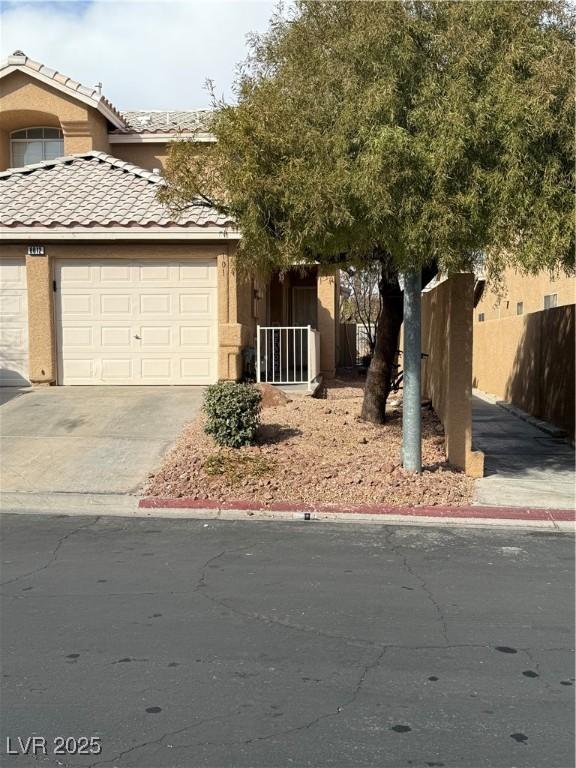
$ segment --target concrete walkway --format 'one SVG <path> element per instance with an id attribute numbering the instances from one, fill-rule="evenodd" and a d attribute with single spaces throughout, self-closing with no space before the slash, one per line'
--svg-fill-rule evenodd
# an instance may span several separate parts
<path id="1" fill-rule="evenodd" d="M 126 494 L 135 492 L 147 478 L 148 473 L 157 468 L 163 455 L 179 435 L 185 423 L 192 420 L 199 410 L 203 389 L 199 387 L 51 387 L 35 389 L 5 392 L 0 412 L 2 508 L 10 508 L 10 498 L 23 494 L 42 495 L 43 505 L 48 505 L 49 494 Z"/>
<path id="2" fill-rule="evenodd" d="M 576 478 L 574 460 L 574 451 L 568 441 L 551 436 L 510 413 L 491 401 L 491 397 L 480 395 L 473 397 L 473 447 L 485 452 L 485 477 L 477 481 L 474 503 L 484 505 L 530 507 L 564 509 L 573 509 L 575 505 Z"/>

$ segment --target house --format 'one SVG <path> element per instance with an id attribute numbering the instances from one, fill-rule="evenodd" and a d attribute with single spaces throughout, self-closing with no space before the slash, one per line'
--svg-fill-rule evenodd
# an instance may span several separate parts
<path id="1" fill-rule="evenodd" d="M 261 379 L 296 384 L 334 375 L 338 332 L 338 273 L 319 274 L 317 267 L 295 268 L 283 277 L 240 279 L 234 268 L 234 256 L 241 234 L 228 217 L 194 204 L 178 218 L 159 203 L 156 196 L 171 141 L 189 139 L 201 145 L 214 140 L 204 126 L 206 111 L 120 111 L 95 87 L 87 87 L 17 51 L 0 65 L 0 384 L 7 386 L 35 384 L 82 385 L 205 385 L 221 379 L 239 379 L 256 353 Z"/>
<path id="2" fill-rule="evenodd" d="M 474 323 L 478 323 L 536 312 L 575 303 L 576 297 L 576 278 L 572 275 L 542 271 L 535 275 L 527 275 L 509 267 L 504 270 L 500 287 L 485 287 L 483 278 L 479 281 L 482 287 L 474 312 Z"/>

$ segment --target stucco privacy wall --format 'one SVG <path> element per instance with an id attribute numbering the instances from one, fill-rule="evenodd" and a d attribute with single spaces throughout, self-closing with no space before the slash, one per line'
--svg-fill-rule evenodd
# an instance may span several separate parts
<path id="1" fill-rule="evenodd" d="M 34 383 L 55 383 L 57 378 L 56 363 L 56 336 L 54 320 L 54 295 L 52 284 L 54 277 L 54 264 L 56 259 L 153 259 L 164 258 L 172 260 L 217 258 L 218 275 L 218 377 L 238 379 L 242 371 L 242 346 L 252 342 L 250 325 L 241 324 L 238 318 L 238 293 L 240 288 L 233 265 L 233 245 L 133 244 L 70 244 L 48 243 L 45 256 L 26 256 L 29 328 L 29 368 L 30 380 Z M 21 258 L 26 255 L 27 244 L 2 245 L 2 256 L 8 258 Z"/>
<path id="2" fill-rule="evenodd" d="M 450 463 L 465 470 L 466 474 L 472 477 L 483 477 L 484 453 L 472 450 L 472 415 L 471 411 L 472 379 L 472 322 L 474 279 L 473 274 L 458 274 L 438 284 L 435 288 L 422 294 L 422 350 L 430 356 L 423 361 L 422 372 L 423 396 L 431 400 L 434 409 L 442 422 L 445 431 L 447 456 Z"/>
<path id="3" fill-rule="evenodd" d="M 320 366 L 322 374 L 327 378 L 334 378 L 339 348 L 339 271 L 336 270 L 328 274 L 319 273 L 317 281 L 317 295 L 318 309 L 317 316 L 318 330 L 320 334 Z"/>
<path id="4" fill-rule="evenodd" d="M 64 135 L 64 153 L 68 155 L 93 150 L 109 152 L 108 129 L 106 119 L 93 108 L 38 81 L 22 72 L 17 71 L 0 80 L 0 170 L 5 170 L 10 164 L 10 155 L 9 144 L 11 132 L 19 129 L 40 126 L 60 127 Z"/>
<path id="5" fill-rule="evenodd" d="M 473 386 L 497 396 L 540 418 L 550 421 L 574 434 L 575 404 L 575 306 L 573 304 L 516 317 L 510 317 L 474 324 Z"/>

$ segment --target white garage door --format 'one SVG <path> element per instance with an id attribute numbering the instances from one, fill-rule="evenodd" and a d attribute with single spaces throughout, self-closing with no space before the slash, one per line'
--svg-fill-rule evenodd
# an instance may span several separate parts
<path id="1" fill-rule="evenodd" d="M 21 259 L 0 259 L 0 386 L 25 386 L 29 385 L 28 376 L 28 327 L 27 304 L 26 273 L 25 260 Z"/>
<path id="2" fill-rule="evenodd" d="M 73 385 L 114 385 L 208 384 L 217 380 L 217 273 L 215 260 L 165 261 L 116 261 L 64 260 L 56 264 L 57 317 L 59 361 L 59 383 Z"/>

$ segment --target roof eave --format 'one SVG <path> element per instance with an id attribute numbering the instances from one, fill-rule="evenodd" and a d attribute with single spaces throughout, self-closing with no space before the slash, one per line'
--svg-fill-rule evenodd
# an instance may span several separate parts
<path id="1" fill-rule="evenodd" d="M 206 133 L 195 133 L 191 132 L 181 133 L 151 133 L 124 132 L 122 133 L 109 133 L 108 137 L 110 144 L 156 143 L 167 143 L 184 140 L 202 143 L 215 143 L 216 139 L 212 134 Z"/>
<path id="2" fill-rule="evenodd" d="M 30 242 L 53 241 L 91 241 L 100 240 L 123 241 L 133 240 L 142 241 L 150 240 L 179 241 L 195 241 L 205 240 L 220 241 L 224 240 L 237 241 L 242 237 L 237 229 L 230 227 L 185 227 L 181 226 L 165 227 L 112 227 L 94 226 L 82 228 L 78 227 L 71 228 L 63 227 L 28 226 L 0 226 L 0 242 Z"/>

